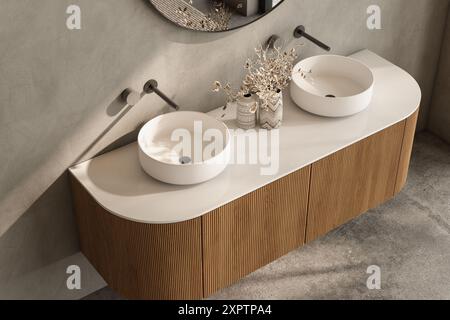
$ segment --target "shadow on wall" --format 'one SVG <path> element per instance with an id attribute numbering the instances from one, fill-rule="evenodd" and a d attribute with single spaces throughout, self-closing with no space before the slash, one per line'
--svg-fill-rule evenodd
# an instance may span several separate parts
<path id="1" fill-rule="evenodd" d="M 66 192 L 68 188 L 68 174 L 66 172 L 53 184 L 11 228 L 4 234 L 0 238 L 0 296 L 7 296 L 8 292 L 2 292 L 2 288 L 10 287 L 7 283 L 18 281 L 22 278 L 27 277 L 31 274 L 79 251 L 75 220 L 73 215 L 70 194 Z M 50 288 L 43 283 L 43 287 L 36 286 L 35 290 L 38 292 L 44 290 L 55 290 L 55 288 Z M 65 269 L 60 272 L 65 275 Z"/>
<path id="2" fill-rule="evenodd" d="M 448 143 L 450 143 L 450 7 L 448 13 L 446 29 L 444 36 L 438 70 L 434 88 L 429 120 L 428 125 L 429 130 L 443 139 Z"/>
<path id="3" fill-rule="evenodd" d="M 61 296 L 79 299 L 104 285 L 103 281 L 87 262 L 76 256 L 80 249 L 75 218 L 73 210 L 68 170 L 52 184 L 52 185 L 0 238 L 0 299 L 38 299 L 44 297 L 51 299 L 56 299 Z M 82 271 L 84 279 L 91 279 L 89 285 L 83 286 L 81 291 L 74 292 L 71 296 L 64 285 L 67 278 L 66 269 L 73 262 L 86 265 Z M 97 152 L 94 157 L 116 149 L 135 141 L 140 130 L 140 125 L 135 130 L 115 140 L 102 150 Z M 84 153 L 88 153 L 96 145 L 93 143 Z M 45 270 L 57 271 L 57 276 Z M 48 279 L 41 279 L 42 275 L 49 277 Z M 96 141 L 102 140 L 100 136 Z"/>
<path id="4" fill-rule="evenodd" d="M 113 121 L 98 135 L 98 137 L 93 140 L 89 145 L 75 160 L 72 164 L 77 164 L 84 161 L 88 157 L 92 158 L 102 153 L 101 151 L 95 155 L 88 156 L 89 154 L 102 140 L 116 125 L 133 107 L 123 102 L 121 95 L 119 95 L 106 109 L 106 113 L 111 117 L 115 117 Z M 115 141 L 111 144 L 115 145 Z M 129 133 L 133 134 L 134 132 Z M 109 146 L 105 148 L 109 148 Z"/>
<path id="5" fill-rule="evenodd" d="M 439 60 L 440 53 L 445 44 L 444 34 L 440 37 L 429 37 L 427 30 L 431 30 L 436 22 L 432 19 L 428 19 L 419 32 L 422 34 L 423 44 L 417 52 L 417 63 L 415 63 L 417 69 L 414 75 L 423 91 L 423 94 L 417 127 L 419 132 L 426 130 L 429 123 L 432 101 L 434 97 L 434 89 L 436 85 L 436 76 L 439 71 L 439 63 L 437 63 L 432 73 L 430 72 L 429 67 L 424 61 L 434 61 L 438 62 Z M 430 48 L 437 48 L 434 50 L 430 50 Z M 400 61 L 398 66 L 401 66 Z"/>

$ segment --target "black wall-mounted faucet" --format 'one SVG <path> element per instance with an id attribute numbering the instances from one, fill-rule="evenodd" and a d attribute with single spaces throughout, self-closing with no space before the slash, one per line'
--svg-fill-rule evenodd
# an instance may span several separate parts
<path id="1" fill-rule="evenodd" d="M 307 39 L 323 49 L 327 51 L 330 51 L 331 49 L 330 47 L 312 36 L 307 33 L 306 32 L 306 28 L 302 25 L 300 26 L 298 26 L 294 31 L 294 37 L 297 38 L 301 38 L 303 37 Z"/>
<path id="2" fill-rule="evenodd" d="M 147 94 L 155 93 L 156 94 L 173 108 L 178 111 L 180 108 L 176 103 L 167 96 L 161 91 L 158 88 L 158 83 L 157 81 L 152 79 L 147 82 L 144 86 L 144 92 Z"/>
<path id="3" fill-rule="evenodd" d="M 123 101 L 127 103 L 129 106 L 133 106 L 137 104 L 145 94 L 155 93 L 165 101 L 171 107 L 177 111 L 181 108 L 173 101 L 162 92 L 158 88 L 158 82 L 152 79 L 145 84 L 143 89 L 144 93 L 139 93 L 129 88 L 123 91 L 121 95 Z"/>

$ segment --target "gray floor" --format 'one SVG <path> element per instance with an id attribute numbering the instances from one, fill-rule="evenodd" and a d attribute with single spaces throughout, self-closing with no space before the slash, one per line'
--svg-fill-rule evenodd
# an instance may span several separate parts
<path id="1" fill-rule="evenodd" d="M 366 214 L 309 245 L 293 252 L 257 271 L 230 287 L 215 294 L 211 299 L 450 299 L 450 147 L 428 133 L 422 133 L 416 139 L 408 184 L 402 193 L 392 201 Z M 368 276 L 367 269 L 371 264 L 381 267 L 382 284 L 381 290 L 369 290 L 366 285 Z M 121 299 L 113 292 L 108 287 L 86 298 L 88 299 Z"/>

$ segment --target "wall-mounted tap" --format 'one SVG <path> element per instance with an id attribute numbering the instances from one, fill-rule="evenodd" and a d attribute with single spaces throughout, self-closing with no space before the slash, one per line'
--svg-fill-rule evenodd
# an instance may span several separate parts
<path id="1" fill-rule="evenodd" d="M 181 108 L 173 101 L 161 91 L 158 88 L 158 83 L 156 80 L 152 79 L 147 82 L 144 86 L 144 92 L 147 94 L 155 93 L 156 94 L 173 108 L 178 111 Z"/>
<path id="2" fill-rule="evenodd" d="M 148 94 L 155 93 L 160 97 L 174 109 L 178 111 L 181 108 L 173 101 L 162 92 L 158 88 L 158 82 L 152 79 L 147 82 L 144 86 L 143 91 L 144 94 Z M 122 92 L 121 97 L 129 106 L 133 106 L 137 104 L 141 99 L 143 95 L 133 90 L 128 88 Z"/>
<path id="3" fill-rule="evenodd" d="M 306 28 L 302 25 L 300 26 L 298 26 L 294 31 L 294 37 L 297 38 L 301 38 L 303 37 L 307 39 L 323 49 L 327 51 L 330 51 L 331 49 L 330 47 L 317 39 L 310 35 L 306 32 Z"/>

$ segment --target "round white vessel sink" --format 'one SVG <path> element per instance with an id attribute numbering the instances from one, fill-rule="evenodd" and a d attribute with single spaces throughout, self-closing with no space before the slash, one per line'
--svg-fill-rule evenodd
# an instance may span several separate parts
<path id="1" fill-rule="evenodd" d="M 311 57 L 300 62 L 294 67 L 293 74 L 293 80 L 291 84 L 291 96 L 294 102 L 301 108 L 308 112 L 322 116 L 331 117 L 343 117 L 353 115 L 362 111 L 368 107 L 371 101 L 373 93 L 374 79 L 373 73 L 366 65 L 352 58 L 334 55 L 322 55 Z"/>
<path id="2" fill-rule="evenodd" d="M 144 171 L 154 178 L 166 183 L 178 185 L 190 185 L 205 182 L 219 175 L 228 166 L 230 155 L 230 132 L 225 124 L 203 113 L 195 112 L 184 112 L 180 111 L 159 116 L 147 123 L 141 130 L 138 137 L 139 153 L 139 160 Z"/>

